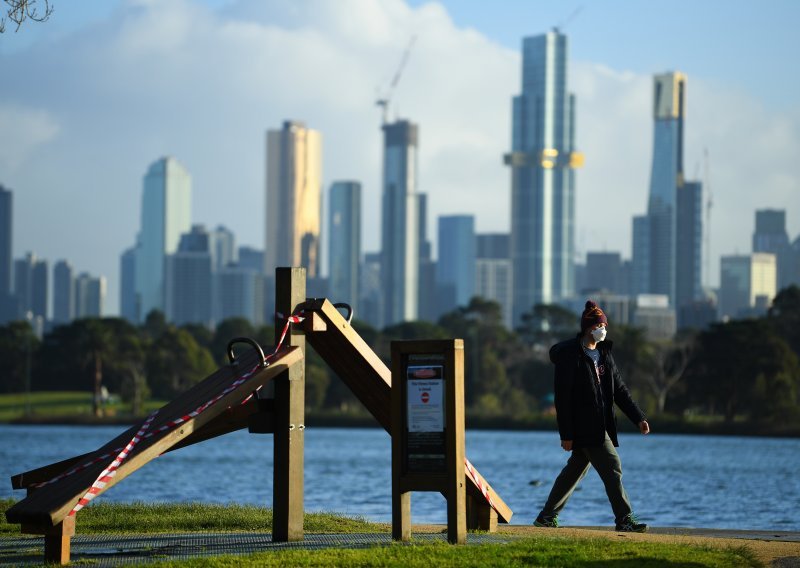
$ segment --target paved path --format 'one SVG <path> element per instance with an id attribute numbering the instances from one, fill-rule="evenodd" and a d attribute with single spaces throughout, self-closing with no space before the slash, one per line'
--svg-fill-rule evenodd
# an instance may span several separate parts
<path id="1" fill-rule="evenodd" d="M 72 540 L 72 560 L 87 563 L 100 568 L 136 564 L 145 564 L 159 560 L 248 553 L 267 550 L 341 548 L 361 548 L 391 543 L 391 535 L 386 533 L 332 534 L 306 534 L 305 541 L 293 543 L 272 543 L 270 533 L 183 533 L 179 534 L 135 535 L 76 535 Z M 744 546 L 752 550 L 756 557 L 767 565 L 777 568 L 800 567 L 800 533 L 794 532 L 674 528 L 654 528 L 647 534 L 619 533 L 608 527 L 568 527 L 549 529 L 518 525 L 501 525 L 500 530 L 495 534 L 472 533 L 467 537 L 470 544 L 507 542 L 515 537 L 526 536 L 537 536 L 626 539 L 637 541 L 663 541 L 719 547 Z M 0 565 L 40 565 L 43 557 L 43 537 L 22 536 L 0 537 Z M 446 541 L 446 529 L 440 525 L 414 525 L 412 533 L 416 542 Z"/>

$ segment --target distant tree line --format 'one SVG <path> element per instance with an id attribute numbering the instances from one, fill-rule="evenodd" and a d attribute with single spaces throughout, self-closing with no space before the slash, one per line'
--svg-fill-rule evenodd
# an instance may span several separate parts
<path id="1" fill-rule="evenodd" d="M 678 417 L 715 416 L 728 422 L 740 419 L 756 422 L 800 425 L 800 288 L 793 286 L 780 292 L 765 317 L 714 324 L 706 330 L 682 332 L 672 341 L 649 341 L 642 329 L 610 323 L 609 338 L 626 381 L 648 414 Z M 226 345 L 232 337 L 249 336 L 266 347 L 274 344 L 274 329 L 270 326 L 255 327 L 241 317 L 222 321 L 213 331 L 201 325 L 174 326 L 154 311 L 140 327 L 118 318 L 82 319 L 57 327 L 38 340 L 27 322 L 13 322 L 0 328 L 0 392 L 47 391 L 93 391 L 96 412 L 100 411 L 100 391 L 103 386 L 129 404 L 134 415 L 141 415 L 143 402 L 150 398 L 170 400 L 227 362 Z M 437 323 L 407 322 L 378 330 L 357 319 L 352 325 L 389 365 L 390 343 L 395 340 L 463 337 L 465 344 L 465 395 L 469 416 L 526 420 L 552 413 L 553 372 L 548 355 L 550 345 L 577 334 L 579 316 L 559 306 L 537 305 L 521 317 L 522 325 L 513 332 L 503 326 L 499 304 L 474 297 L 470 304 L 443 315 Z M 309 410 L 364 414 L 363 407 L 310 347 L 306 358 L 306 403 Z"/>

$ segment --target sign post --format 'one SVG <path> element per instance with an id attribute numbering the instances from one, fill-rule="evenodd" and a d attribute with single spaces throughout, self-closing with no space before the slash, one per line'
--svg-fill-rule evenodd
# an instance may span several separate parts
<path id="1" fill-rule="evenodd" d="M 447 340 L 397 341 L 391 343 L 392 358 L 391 421 L 392 447 L 392 527 L 394 540 L 409 541 L 411 534 L 410 491 L 437 491 L 443 494 L 447 502 L 448 542 L 463 545 L 466 541 L 465 445 L 464 430 L 464 348 L 462 339 Z"/>

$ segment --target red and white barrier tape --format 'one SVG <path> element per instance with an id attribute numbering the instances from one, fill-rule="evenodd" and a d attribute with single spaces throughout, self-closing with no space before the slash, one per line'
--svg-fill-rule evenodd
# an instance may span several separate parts
<path id="1" fill-rule="evenodd" d="M 489 487 L 481 481 L 480 477 L 474 469 L 472 465 L 469 460 L 465 456 L 465 465 L 467 470 L 479 489 L 486 499 L 491 507 L 496 510 L 496 508 L 493 502 L 489 492 Z"/>
<path id="2" fill-rule="evenodd" d="M 148 428 L 149 428 L 158 411 L 151 413 L 131 440 L 121 452 L 116 457 L 113 461 L 100 475 L 95 481 L 87 492 L 78 502 L 68 515 L 73 516 L 84 507 L 100 493 L 112 479 L 115 476 L 118 469 L 141 439 Z"/>
<path id="3" fill-rule="evenodd" d="M 218 395 L 189 413 L 176 419 L 167 422 L 154 431 L 144 434 L 149 428 L 158 411 L 154 412 L 147 418 L 131 441 L 123 448 L 118 448 L 46 481 L 32 486 L 38 488 L 58 481 L 105 460 L 113 455 L 117 454 L 113 462 L 100 474 L 84 497 L 80 499 L 69 515 L 74 515 L 93 499 L 107 484 L 109 480 L 115 476 L 117 470 L 123 463 L 139 440 L 150 438 L 196 417 L 249 379 L 261 367 L 260 363 L 238 378 Z M 292 315 L 287 318 L 280 338 L 273 352 L 264 358 L 266 362 L 276 356 L 284 341 L 291 323 L 301 323 L 305 318 L 299 315 Z M 254 394 L 250 394 L 242 403 L 249 401 Z M 277 317 L 284 318 L 279 313 Z"/>

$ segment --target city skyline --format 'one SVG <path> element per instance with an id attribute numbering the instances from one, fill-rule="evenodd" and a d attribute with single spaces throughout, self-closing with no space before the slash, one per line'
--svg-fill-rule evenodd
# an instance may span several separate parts
<path id="1" fill-rule="evenodd" d="M 420 125 L 420 191 L 428 194 L 428 235 L 441 215 L 475 214 L 477 233 L 508 231 L 509 173 L 498 158 L 510 147 L 510 99 L 519 89 L 519 53 L 523 36 L 538 36 L 564 20 L 577 5 L 535 10 L 513 3 L 479 23 L 477 4 L 404 3 L 398 0 L 372 3 L 349 24 L 337 16 L 347 12 L 298 2 L 292 13 L 275 4 L 267 11 L 254 4 L 231 2 L 114 3 L 65 32 L 56 16 L 60 12 L 74 19 L 73 7 L 58 3 L 52 22 L 29 25 L 38 40 L 7 33 L 0 37 L 0 64 L 13 78 L 0 96 L 0 161 L 0 183 L 15 192 L 14 258 L 29 251 L 52 262 L 67 257 L 77 270 L 108 276 L 109 313 L 118 313 L 118 258 L 136 232 L 141 171 L 158 155 L 174 155 L 193 177 L 194 206 L 192 222 L 231 227 L 242 245 L 261 244 L 263 237 L 263 138 L 265 130 L 290 117 L 317 127 L 326 139 L 324 188 L 336 179 L 357 179 L 363 183 L 364 243 L 377 243 L 380 212 L 380 112 L 374 105 L 376 88 L 387 84 L 411 35 L 419 36 L 392 101 L 391 117 L 409 118 Z M 647 192 L 652 146 L 652 75 L 679 68 L 690 77 L 685 168 L 690 179 L 703 179 L 702 149 L 709 148 L 709 171 L 714 203 L 711 226 L 712 273 L 718 272 L 719 256 L 749 251 L 755 209 L 785 208 L 790 238 L 800 233 L 800 212 L 793 204 L 798 191 L 798 123 L 796 78 L 786 73 L 778 89 L 765 86 L 790 65 L 798 43 L 790 44 L 783 27 L 796 20 L 797 8 L 785 3 L 771 3 L 789 15 L 760 45 L 762 17 L 735 3 L 713 23 L 738 21 L 742 54 L 724 36 L 717 42 L 729 48 L 715 68 L 697 29 L 710 10 L 694 8 L 674 57 L 665 47 L 646 61 L 645 11 L 628 3 L 611 2 L 603 12 L 588 6 L 564 26 L 571 43 L 570 88 L 577 96 L 577 145 L 588 159 L 577 175 L 577 248 L 580 254 L 600 250 L 618 251 L 630 259 L 630 222 L 615 222 L 641 212 Z M 270 48 L 246 66 L 252 44 Z M 593 206 L 605 214 L 606 223 L 587 222 Z M 632 35 L 643 42 L 643 49 L 621 50 Z M 724 71 L 735 58 L 749 73 Z M 246 28 L 253 32 L 236 43 L 229 34 Z M 137 77 L 138 87 L 129 91 L 122 75 Z M 496 31 L 500 19 L 507 24 L 502 33 L 517 36 L 512 40 Z M 104 76 L 96 65 L 120 70 Z M 664 44 L 653 27 L 653 46 Z M 238 73 L 249 70 L 251 78 L 242 83 Z M 302 43 L 316 39 L 315 49 L 304 49 Z M 87 73 L 104 77 L 81 82 Z M 598 41 L 604 31 L 615 40 Z M 84 54 L 103 52 L 98 61 Z M 757 57 L 758 65 L 748 66 L 749 57 Z M 616 14 L 619 30 L 608 22 Z"/>

